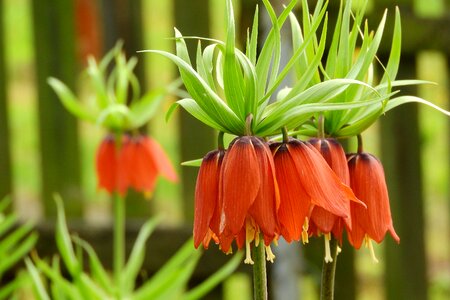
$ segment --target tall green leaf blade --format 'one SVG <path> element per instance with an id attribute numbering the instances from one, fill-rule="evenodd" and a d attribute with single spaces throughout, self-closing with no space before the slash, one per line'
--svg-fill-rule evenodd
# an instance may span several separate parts
<path id="1" fill-rule="evenodd" d="M 245 119 L 245 106 L 243 76 L 235 57 L 235 27 L 233 9 L 231 0 L 226 0 L 227 22 L 227 35 L 224 54 L 223 69 L 224 90 L 226 99 L 229 106 L 240 119 Z"/>
<path id="2" fill-rule="evenodd" d="M 49 78 L 48 83 L 53 89 L 58 96 L 61 102 L 68 111 L 78 118 L 92 122 L 95 122 L 96 118 L 96 113 L 89 109 L 83 106 L 82 104 L 68 88 L 66 85 L 59 80 L 55 78 Z"/>
<path id="3" fill-rule="evenodd" d="M 37 300 L 50 300 L 50 298 L 46 291 L 39 274 L 39 271 L 29 258 L 28 257 L 24 259 L 28 272 L 32 278 L 33 286 L 34 296 L 37 297 Z"/>
<path id="4" fill-rule="evenodd" d="M 159 218 L 153 218 L 146 222 L 142 227 L 138 235 L 135 243 L 133 247 L 127 263 L 124 269 L 123 273 L 124 278 L 123 285 L 124 283 L 124 288 L 129 294 L 133 291 L 138 273 L 141 269 L 144 259 L 146 250 L 145 246 L 148 239 L 155 229 L 159 222 Z"/>
<path id="5" fill-rule="evenodd" d="M 190 290 L 183 296 L 183 300 L 191 300 L 202 299 L 206 294 L 232 274 L 240 264 L 242 261 L 243 256 L 243 252 L 239 252 L 228 262 L 217 271 L 211 275 L 204 281 L 194 288 Z"/>

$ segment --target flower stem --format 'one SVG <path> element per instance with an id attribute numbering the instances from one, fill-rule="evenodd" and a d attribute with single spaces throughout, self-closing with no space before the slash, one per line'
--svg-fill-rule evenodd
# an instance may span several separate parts
<path id="1" fill-rule="evenodd" d="M 362 153 L 363 151 L 363 143 L 361 134 L 358 134 L 357 137 L 357 143 L 358 147 L 357 149 L 357 153 Z"/>
<path id="2" fill-rule="evenodd" d="M 265 255 L 265 251 L 264 242 L 260 241 L 258 246 L 253 247 L 253 258 L 254 262 L 253 269 L 253 278 L 254 296 L 254 300 L 268 300 L 267 281 L 266 262 Z"/>
<path id="3" fill-rule="evenodd" d="M 125 257 L 125 203 L 123 197 L 116 192 L 113 196 L 113 203 L 114 225 L 113 239 L 114 239 L 113 259 L 113 263 L 114 279 L 119 291 L 122 284 L 121 283 L 121 278 L 124 278 L 122 273 L 124 265 Z"/>
<path id="4" fill-rule="evenodd" d="M 334 300 L 334 292 L 335 272 L 336 268 L 338 243 L 336 239 L 332 237 L 330 240 L 330 252 L 332 260 L 331 262 L 327 262 L 324 260 L 322 268 L 321 289 L 320 296 L 320 300 Z"/>
<path id="5" fill-rule="evenodd" d="M 323 139 L 325 138 L 325 126 L 324 121 L 325 123 L 324 117 L 325 116 L 321 113 L 318 118 L 318 138 Z"/>

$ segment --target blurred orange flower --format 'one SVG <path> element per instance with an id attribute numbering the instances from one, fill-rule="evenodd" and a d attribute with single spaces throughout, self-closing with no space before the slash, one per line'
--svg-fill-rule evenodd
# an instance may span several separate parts
<path id="1" fill-rule="evenodd" d="M 111 136 L 106 137 L 102 142 L 97 153 L 96 161 L 96 165 L 98 181 L 98 187 L 104 189 L 110 193 L 117 192 L 123 197 L 126 193 L 128 188 L 132 188 L 139 192 L 143 192 L 148 197 L 150 197 L 155 187 L 156 179 L 160 175 L 173 182 L 178 181 L 176 173 L 167 156 L 164 151 L 158 143 L 150 137 L 144 135 L 140 135 L 135 137 L 124 136 L 120 142 L 116 144 L 115 139 Z"/>

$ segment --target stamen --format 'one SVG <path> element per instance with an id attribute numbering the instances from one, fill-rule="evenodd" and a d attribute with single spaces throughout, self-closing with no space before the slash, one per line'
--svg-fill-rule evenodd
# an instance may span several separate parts
<path id="1" fill-rule="evenodd" d="M 365 246 L 369 249 L 372 259 L 374 263 L 379 263 L 379 261 L 376 256 L 373 246 L 372 241 L 368 235 L 365 235 Z"/>
<path id="2" fill-rule="evenodd" d="M 309 243 L 309 237 L 308 233 L 309 225 L 309 220 L 307 216 L 302 227 L 303 230 L 302 231 L 301 237 L 302 235 L 302 243 L 305 244 Z"/>
<path id="3" fill-rule="evenodd" d="M 246 257 L 244 261 L 245 264 L 249 264 L 253 265 L 254 263 L 254 262 L 251 257 L 251 250 L 250 243 L 247 239 L 246 241 Z"/>
<path id="4" fill-rule="evenodd" d="M 337 246 L 337 254 L 340 254 L 342 251 L 341 247 Z"/>
<path id="5" fill-rule="evenodd" d="M 274 260 L 276 257 L 273 253 L 271 249 L 270 244 L 269 246 L 265 246 L 266 256 L 266 260 L 271 262 L 272 264 L 274 261 Z"/>
<path id="6" fill-rule="evenodd" d="M 254 263 L 251 256 L 251 242 L 256 239 L 254 238 L 258 235 L 255 235 L 255 228 L 252 226 L 251 221 L 251 220 L 247 218 L 246 221 L 246 259 L 245 257 L 244 263 L 253 265 Z"/>
<path id="7" fill-rule="evenodd" d="M 328 234 L 324 234 L 325 248 L 325 257 L 324 259 L 326 263 L 330 263 L 333 262 L 333 259 L 331 255 L 330 245 L 331 235 L 330 233 L 326 233 Z"/>

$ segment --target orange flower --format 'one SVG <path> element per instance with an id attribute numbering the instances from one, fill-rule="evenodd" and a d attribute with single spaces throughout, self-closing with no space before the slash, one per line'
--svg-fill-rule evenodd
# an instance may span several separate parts
<path id="1" fill-rule="evenodd" d="M 199 172 L 196 189 L 196 202 L 194 228 L 194 242 L 196 247 L 202 242 L 207 245 L 211 237 L 216 238 L 222 251 L 226 253 L 231 252 L 231 243 L 235 240 L 238 248 L 242 248 L 245 242 L 247 252 L 246 263 L 253 263 L 250 253 L 251 243 L 258 245 L 261 232 L 263 236 L 268 260 L 273 260 L 274 256 L 269 247 L 270 243 L 278 237 L 278 229 L 277 212 L 279 205 L 279 194 L 275 174 L 273 159 L 268 146 L 262 139 L 252 136 L 242 136 L 233 140 L 222 159 L 223 152 L 215 151 L 208 153 L 205 157 Z"/>
<path id="2" fill-rule="evenodd" d="M 348 218 L 350 214 L 348 203 L 350 200 L 359 202 L 350 188 L 341 182 L 337 176 L 331 169 L 318 150 L 308 143 L 292 139 L 285 143 L 278 143 L 271 145 L 274 157 L 277 178 L 280 188 L 280 206 L 278 214 L 282 233 L 284 238 L 288 241 L 293 240 L 298 240 L 301 236 L 303 241 L 307 243 L 308 219 L 312 208 L 316 206 L 320 207 L 336 216 L 344 218 Z"/>
<path id="3" fill-rule="evenodd" d="M 96 169 L 98 184 L 98 189 L 104 189 L 111 194 L 117 190 L 118 180 L 117 163 L 118 157 L 120 154 L 120 150 L 118 150 L 116 146 L 116 142 L 113 135 L 109 135 L 104 138 L 99 147 L 97 151 L 96 158 Z M 123 143 L 128 139 L 125 139 L 121 142 Z"/>
<path id="4" fill-rule="evenodd" d="M 97 172 L 100 188 L 104 188 L 110 193 L 117 192 L 124 197 L 128 188 L 132 187 L 139 192 L 144 192 L 146 196 L 150 196 L 154 189 L 157 177 L 160 175 L 171 181 L 177 181 L 177 176 L 168 158 L 158 143 L 149 137 L 140 134 L 140 136 L 129 138 L 125 137 L 117 147 L 113 137 L 107 137 L 102 143 L 97 154 Z"/>
<path id="5" fill-rule="evenodd" d="M 342 147 L 336 139 L 312 139 L 308 141 L 319 151 L 333 171 L 344 184 L 348 186 L 350 185 L 350 180 L 346 156 Z M 333 233 L 333 236 L 342 243 L 342 236 L 344 225 L 347 229 L 347 231 L 351 229 L 351 217 L 345 218 L 339 217 L 319 206 L 315 206 L 312 211 L 310 217 L 309 230 L 311 234 L 316 235 L 320 233 L 326 234 Z M 344 203 L 347 208 L 347 211 L 350 211 L 350 202 L 348 201 Z"/>
<path id="6" fill-rule="evenodd" d="M 200 167 L 196 183 L 195 198 L 194 227 L 193 232 L 195 249 L 202 243 L 204 248 L 207 249 L 211 238 L 215 238 L 217 242 L 217 236 L 219 236 L 219 228 L 220 210 L 218 202 L 219 198 L 219 186 L 220 170 L 225 152 L 222 150 L 210 151 L 204 158 Z"/>
<path id="7" fill-rule="evenodd" d="M 363 240 L 373 253 L 370 240 L 373 240 L 379 243 L 383 240 L 387 230 L 396 242 L 401 241 L 394 229 L 390 210 L 388 193 L 383 168 L 381 162 L 374 156 L 370 154 L 362 152 L 357 154 L 352 154 L 348 156 L 348 163 L 350 174 L 350 184 L 356 196 L 360 199 L 367 205 L 367 209 L 362 208 L 358 205 L 351 203 L 352 229 L 349 235 L 349 241 L 356 249 L 360 249 Z"/>

